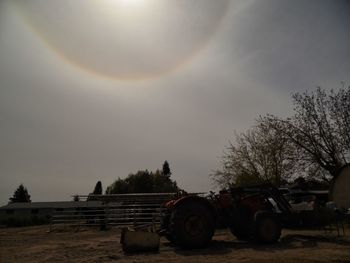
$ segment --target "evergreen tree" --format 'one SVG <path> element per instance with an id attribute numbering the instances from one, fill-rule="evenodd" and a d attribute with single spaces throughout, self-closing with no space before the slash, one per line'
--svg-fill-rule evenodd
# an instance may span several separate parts
<path id="1" fill-rule="evenodd" d="M 9 198 L 10 202 L 10 203 L 27 202 L 31 202 L 30 197 L 27 190 L 23 185 L 24 184 L 20 184 L 20 185 L 16 190 L 14 193 L 13 197 Z"/>
<path id="2" fill-rule="evenodd" d="M 103 189 L 102 190 L 102 185 L 101 181 L 98 181 L 95 186 L 94 190 L 92 194 L 95 195 L 102 195 Z"/>
<path id="3" fill-rule="evenodd" d="M 98 181 L 95 186 L 94 191 L 88 195 L 87 201 L 93 201 L 98 200 L 98 198 L 94 196 L 91 195 L 102 195 L 103 192 L 102 185 L 101 181 Z"/>
<path id="4" fill-rule="evenodd" d="M 170 177 L 171 173 L 170 166 L 169 168 L 169 164 L 166 160 L 163 164 L 162 173 L 165 177 L 166 176 Z"/>

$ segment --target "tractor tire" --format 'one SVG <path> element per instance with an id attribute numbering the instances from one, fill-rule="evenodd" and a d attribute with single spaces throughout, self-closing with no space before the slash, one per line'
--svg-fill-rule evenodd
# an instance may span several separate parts
<path id="1" fill-rule="evenodd" d="M 281 224 L 278 218 L 273 213 L 265 211 L 260 211 L 255 214 L 254 231 L 254 238 L 260 243 L 268 244 L 269 243 L 274 243 L 278 241 L 281 235 Z"/>
<path id="2" fill-rule="evenodd" d="M 230 227 L 230 230 L 231 232 L 238 240 L 243 241 L 249 241 L 251 238 L 251 234 L 249 230 L 249 229 L 244 228 Z"/>
<path id="3" fill-rule="evenodd" d="M 164 236 L 169 242 L 173 242 L 173 237 L 169 234 L 165 234 Z"/>
<path id="4" fill-rule="evenodd" d="M 206 247 L 210 243 L 215 230 L 215 216 L 209 207 L 204 203 L 193 200 L 184 203 L 180 205 L 174 209 L 171 215 L 169 228 L 172 241 L 175 245 L 185 249 L 200 248 Z"/>
<path id="5" fill-rule="evenodd" d="M 229 227 L 231 232 L 238 240 L 245 241 L 250 241 L 252 237 L 252 227 L 254 223 L 254 219 L 252 214 L 251 213 L 250 209 L 248 209 L 245 207 L 241 207 L 238 212 L 236 212 L 234 217 L 232 218 L 231 218 Z"/>

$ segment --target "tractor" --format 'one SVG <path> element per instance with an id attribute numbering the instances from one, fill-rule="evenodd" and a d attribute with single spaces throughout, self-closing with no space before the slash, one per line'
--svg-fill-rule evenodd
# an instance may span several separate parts
<path id="1" fill-rule="evenodd" d="M 164 204 L 165 209 L 161 217 L 161 227 L 159 233 L 178 246 L 185 249 L 200 248 L 207 246 L 210 242 L 214 234 L 216 228 L 229 228 L 234 236 L 239 240 L 254 241 L 261 243 L 273 243 L 279 240 L 281 233 L 283 222 L 291 212 L 291 208 L 289 203 L 277 189 L 271 185 L 262 185 L 246 188 L 233 188 L 221 191 L 217 194 L 211 192 L 210 195 L 205 197 L 197 195 L 187 194 L 180 195 Z"/>

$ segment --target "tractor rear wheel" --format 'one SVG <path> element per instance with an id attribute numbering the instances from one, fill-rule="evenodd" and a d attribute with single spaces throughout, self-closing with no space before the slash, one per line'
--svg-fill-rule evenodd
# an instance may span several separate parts
<path id="1" fill-rule="evenodd" d="M 250 230 L 246 227 L 242 227 L 242 225 L 239 227 L 232 227 L 231 225 L 230 229 L 231 233 L 239 240 L 244 241 L 249 241 L 251 236 Z"/>
<path id="2" fill-rule="evenodd" d="M 215 217 L 213 213 L 210 208 L 205 203 L 193 200 L 188 200 L 190 201 L 185 202 L 174 209 L 171 215 L 169 229 L 170 227 L 170 235 L 173 242 L 178 246 L 184 248 L 201 248 L 207 246 L 210 242 L 214 233 L 215 229 Z"/>
<path id="3" fill-rule="evenodd" d="M 254 232 L 254 236 L 258 242 L 263 243 L 274 243 L 278 241 L 281 235 L 281 225 L 278 218 L 272 213 L 265 211 L 261 211 L 256 213 L 255 218 Z"/>

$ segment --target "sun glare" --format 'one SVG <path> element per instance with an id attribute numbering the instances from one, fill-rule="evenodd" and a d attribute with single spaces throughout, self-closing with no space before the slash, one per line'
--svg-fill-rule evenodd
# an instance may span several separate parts
<path id="1" fill-rule="evenodd" d="M 130 9 L 130 8 L 134 9 L 136 8 L 140 8 L 148 1 L 146 0 L 105 0 L 104 2 L 111 7 L 120 8 Z"/>
<path id="2" fill-rule="evenodd" d="M 151 0 L 96 0 L 94 3 L 98 9 L 103 11 L 105 14 L 115 16 L 120 19 L 125 19 L 123 18 L 129 19 L 133 19 L 136 17 L 145 15 L 145 13 L 147 13 L 146 9 L 149 9 Z"/>
<path id="3" fill-rule="evenodd" d="M 119 2 L 120 5 L 128 7 L 129 6 L 139 6 L 145 4 L 146 0 L 115 0 L 113 1 Z"/>

